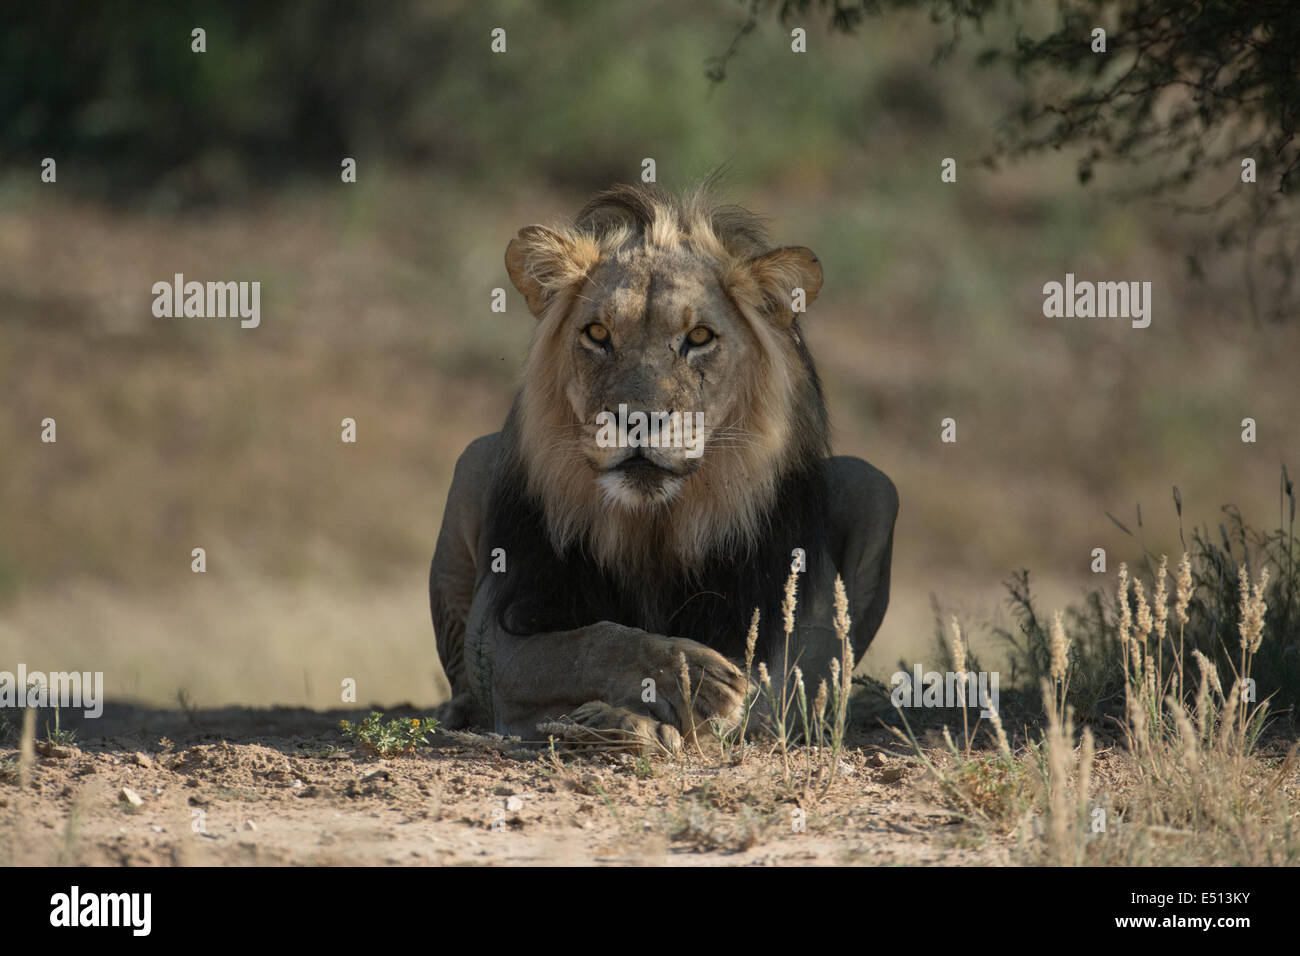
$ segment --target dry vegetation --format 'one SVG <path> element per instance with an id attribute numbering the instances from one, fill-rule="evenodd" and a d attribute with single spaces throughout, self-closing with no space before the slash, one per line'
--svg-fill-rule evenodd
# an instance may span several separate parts
<path id="1" fill-rule="evenodd" d="M 1205 523 L 1229 500 L 1251 515 L 1273 514 L 1277 463 L 1300 460 L 1295 417 L 1300 324 L 1260 324 L 1250 310 L 1250 257 L 1219 256 L 1193 285 L 1182 265 L 1193 220 L 1078 188 L 1072 155 L 992 171 L 974 163 L 1007 99 L 1005 85 L 966 64 L 931 70 L 925 18 L 886 18 L 852 42 L 819 36 L 800 70 L 772 70 L 758 40 L 721 89 L 705 97 L 698 67 L 734 30 L 734 11 L 676 0 L 676 15 L 616 4 L 570 22 L 519 8 L 537 48 L 605 51 L 589 58 L 544 57 L 545 75 L 508 95 L 472 71 L 482 58 L 457 40 L 428 109 L 431 163 L 412 168 L 367 158 L 356 185 L 334 183 L 335 159 L 266 193 L 244 184 L 212 206 L 174 207 L 166 182 L 130 202 L 106 202 L 70 188 L 93 172 L 61 163 L 59 187 L 34 186 L 26 171 L 0 181 L 0 666 L 103 671 L 109 705 L 103 720 L 0 727 L 0 861 L 113 863 L 262 862 L 1297 862 L 1293 700 L 1266 711 L 1239 690 L 1250 674 L 1299 688 L 1294 564 L 1272 564 L 1263 644 L 1253 652 L 1230 641 L 1241 549 L 1194 540 L 1190 622 L 1163 615 L 1156 567 L 1122 606 L 1086 603 L 1055 628 L 1033 619 L 1026 574 L 1003 608 L 1005 575 L 1028 566 L 1047 606 L 1068 606 L 1095 581 L 1088 557 L 1097 546 L 1138 568 L 1148 547 L 1106 518 L 1180 488 L 1189 512 Z M 634 176 L 649 149 L 666 183 L 681 184 L 733 156 L 732 198 L 768 217 L 777 240 L 813 247 L 827 272 L 807 333 L 826 386 L 837 452 L 864 456 L 891 476 L 901 491 L 890 611 L 855 678 L 845 665 L 825 689 L 754 676 L 789 735 L 700 737 L 680 758 L 527 749 L 486 735 L 427 734 L 430 744 L 391 761 L 346 748 L 337 725 L 381 709 L 390 720 L 424 719 L 447 694 L 429 627 L 425 577 L 456 456 L 471 439 L 500 427 L 533 323 L 519 299 L 492 314 L 489 290 L 507 285 L 501 254 L 519 226 L 572 213 L 591 190 Z M 1000 730 L 968 710 L 913 713 L 898 725 L 871 680 L 935 657 L 958 670 L 1006 669 Z M 1043 319 L 1040 288 L 1065 274 L 1153 282 L 1153 326 Z M 150 286 L 174 274 L 262 282 L 262 327 L 150 317 Z M 943 649 L 928 648 L 933 604 L 966 623 Z M 1183 530 L 1158 521 L 1133 530 L 1173 554 Z M 958 184 L 939 184 L 937 159 L 960 158 Z M 637 36 L 638 72 L 608 36 Z M 351 678 L 361 704 L 340 711 L 340 681 Z M 357 419 L 359 443 L 339 443 L 341 418 Z M 959 442 L 939 443 L 940 420 L 957 418 Z M 46 415 L 58 419 L 58 444 L 37 440 Z M 208 573 L 189 572 L 194 546 L 208 548 Z M 1257 444 L 1239 442 L 1244 416 L 1260 423 Z"/>
<path id="2" fill-rule="evenodd" d="M 1131 581 L 1136 613 L 1131 612 L 1129 569 L 1120 565 L 1118 599 L 1124 700 L 1121 744 L 1099 753 L 1090 726 L 1076 733 L 1073 707 L 1067 703 L 1072 651 L 1060 611 L 1052 619 L 1050 678 L 1040 683 L 1046 726 L 1013 751 L 995 709 L 989 734 L 997 749 L 992 755 L 973 752 L 970 735 L 959 748 L 944 728 L 947 753 L 936 761 L 911 737 L 917 753 L 955 807 L 982 831 L 1014 835 L 1026 861 L 1064 865 L 1295 865 L 1300 859 L 1300 744 L 1286 721 L 1263 747 L 1271 701 L 1254 699 L 1250 674 L 1263 639 L 1267 567 L 1253 585 L 1243 564 L 1240 570 L 1240 663 L 1227 678 L 1200 649 L 1184 654 L 1188 609 L 1194 595 L 1190 555 L 1184 553 L 1179 567 L 1171 622 L 1166 560 L 1160 561 L 1150 604 L 1140 580 Z M 960 661 L 965 653 L 954 621 L 953 656 Z"/>
<path id="3" fill-rule="evenodd" d="M 1087 725 L 1076 735 L 1068 685 L 1077 661 L 1059 613 L 1052 625 L 1050 678 L 1040 686 L 1046 719 L 1013 740 L 995 708 L 984 740 L 963 708 L 958 742 L 947 724 L 956 712 L 915 714 L 928 728 L 919 739 L 911 724 L 872 730 L 866 713 L 850 718 L 848 669 L 838 668 L 832 692 L 821 685 L 810 709 L 797 667 L 778 688 L 761 668 L 755 690 L 773 706 L 772 717 L 749 734 L 698 732 L 679 755 L 643 751 L 640 741 L 592 737 L 562 720 L 542 728 L 548 744 L 466 732 L 441 732 L 420 717 L 369 718 L 331 733 L 320 714 L 232 712 L 190 716 L 188 727 L 172 712 L 109 713 L 110 736 L 76 744 L 67 733 L 38 740 L 33 710 L 0 753 L 0 821 L 7 862 L 155 864 L 714 863 L 1289 865 L 1300 861 L 1300 744 L 1266 732 L 1269 701 L 1248 701 L 1244 689 L 1263 636 L 1265 575 L 1240 578 L 1240 661 L 1227 688 L 1215 665 L 1196 649 L 1197 680 L 1180 652 L 1192 590 L 1189 556 L 1183 555 L 1171 611 L 1162 562 L 1150 604 L 1135 580 L 1136 615 L 1120 614 L 1126 715 L 1102 747 Z M 961 674 L 968 650 L 955 620 L 950 647 Z M 841 591 L 836 620 L 846 660 L 852 657 Z M 1130 609 L 1128 569 L 1120 568 L 1119 607 Z M 794 626 L 796 574 L 787 588 L 786 624 Z"/>

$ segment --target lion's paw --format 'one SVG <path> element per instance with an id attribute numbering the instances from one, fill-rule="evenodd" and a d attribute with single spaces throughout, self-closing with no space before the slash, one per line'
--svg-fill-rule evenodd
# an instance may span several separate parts
<path id="1" fill-rule="evenodd" d="M 657 669 L 657 693 L 671 704 L 675 723 L 689 736 L 692 731 L 705 731 L 728 728 L 738 723 L 749 687 L 744 673 L 727 658 L 703 644 L 685 638 L 659 638 L 655 652 L 660 659 Z M 681 678 L 683 661 L 689 678 L 689 684 Z"/>
<path id="2" fill-rule="evenodd" d="M 473 722 L 474 710 L 474 703 L 472 697 L 469 693 L 461 693 L 453 697 L 435 710 L 434 717 L 438 721 L 439 727 L 445 730 L 459 730 L 469 728 Z"/>
<path id="3" fill-rule="evenodd" d="M 642 755 L 679 753 L 682 743 L 681 735 L 675 727 L 629 709 L 612 705 L 602 701 L 590 701 L 578 707 L 564 719 L 539 725 L 539 731 L 553 735 L 567 743 L 582 745 L 598 745 L 610 750 L 625 750 Z"/>

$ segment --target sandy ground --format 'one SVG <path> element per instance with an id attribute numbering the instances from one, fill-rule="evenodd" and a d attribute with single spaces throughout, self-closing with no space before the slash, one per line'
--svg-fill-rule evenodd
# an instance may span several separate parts
<path id="1" fill-rule="evenodd" d="M 616 754 L 553 755 L 488 735 L 436 733 L 416 755 L 387 760 L 361 756 L 336 729 L 340 718 L 358 719 L 358 712 L 235 708 L 188 713 L 117 706 L 79 728 L 75 746 L 40 746 L 24 783 L 13 764 L 0 787 L 0 846 L 14 865 L 322 865 L 641 864 L 704 865 L 841 864 L 993 864 L 1009 862 L 1010 846 L 989 841 L 940 803 L 926 772 L 884 728 L 854 728 L 835 781 L 823 794 L 803 787 L 801 761 L 787 784 L 779 756 L 759 752 L 738 763 L 715 752 L 683 759 L 642 761 Z M 391 709 L 386 716 L 417 716 L 412 709 Z M 18 752 L 0 749 L 0 765 Z M 133 807 L 124 787 L 140 801 Z"/>

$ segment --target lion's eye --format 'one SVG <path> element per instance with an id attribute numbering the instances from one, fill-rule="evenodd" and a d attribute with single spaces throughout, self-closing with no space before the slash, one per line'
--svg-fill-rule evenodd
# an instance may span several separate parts
<path id="1" fill-rule="evenodd" d="M 583 330 L 589 339 L 598 344 L 603 345 L 607 344 L 610 339 L 610 332 L 607 327 L 599 323 L 591 323 Z"/>
<path id="2" fill-rule="evenodd" d="M 702 346 L 707 344 L 715 338 L 714 332 L 706 327 L 702 326 L 697 326 L 690 331 L 687 336 L 688 343 L 692 346 Z"/>

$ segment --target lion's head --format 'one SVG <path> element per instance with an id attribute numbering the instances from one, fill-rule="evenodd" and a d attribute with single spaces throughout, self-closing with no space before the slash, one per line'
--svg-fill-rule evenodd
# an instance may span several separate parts
<path id="1" fill-rule="evenodd" d="M 738 554 L 757 545 L 768 531 L 784 478 L 816 463 L 827 453 L 828 430 L 820 386 L 799 329 L 798 313 L 815 299 L 822 283 L 821 267 L 812 251 L 801 247 L 769 248 L 759 220 L 738 207 L 715 205 L 705 188 L 680 199 L 655 186 L 616 186 L 595 196 L 572 223 L 556 228 L 528 226 L 508 245 L 506 268 L 539 322 L 524 370 L 523 386 L 505 433 L 530 496 L 540 501 L 550 542 L 558 554 L 577 544 L 616 576 L 670 565 L 689 571 L 721 548 Z"/>

